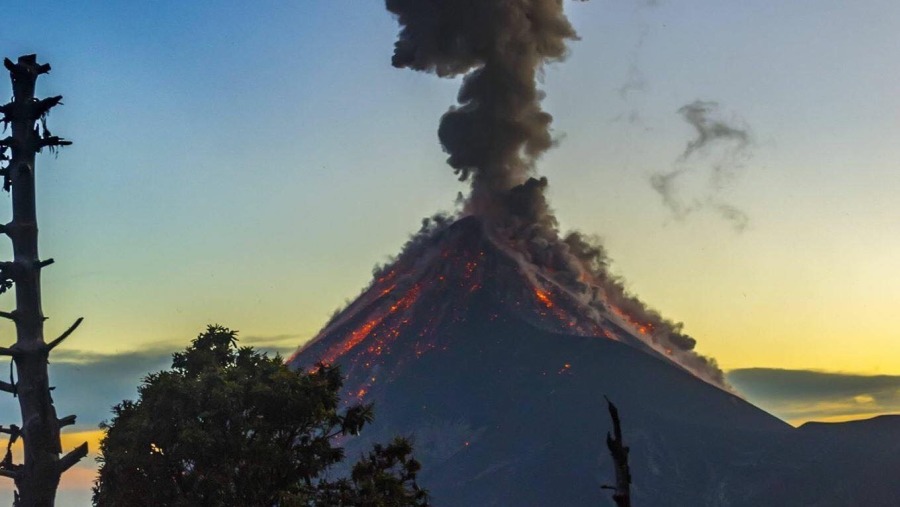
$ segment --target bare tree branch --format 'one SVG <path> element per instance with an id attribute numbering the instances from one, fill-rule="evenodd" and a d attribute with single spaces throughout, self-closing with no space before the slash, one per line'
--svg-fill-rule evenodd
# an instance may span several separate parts
<path id="1" fill-rule="evenodd" d="M 617 407 L 607 398 L 605 397 L 608 404 L 608 408 L 613 424 L 613 434 L 607 433 L 606 442 L 614 463 L 616 479 L 616 486 L 602 486 L 602 489 L 608 489 L 615 490 L 612 497 L 618 507 L 631 507 L 630 496 L 631 475 L 628 461 L 629 447 L 625 446 L 623 442 L 619 415 Z"/>
<path id="2" fill-rule="evenodd" d="M 10 237 L 13 245 L 13 260 L 0 263 L 0 294 L 16 286 L 16 309 L 10 312 L 0 312 L 0 316 L 15 322 L 17 341 L 11 348 L 0 348 L 0 355 L 12 356 L 18 378 L 9 382 L 0 384 L 0 390 L 11 390 L 18 398 L 25 432 L 24 449 L 25 459 L 23 465 L 14 465 L 10 448 L 0 464 L 4 476 L 16 478 L 16 505 L 32 507 L 53 507 L 61 473 L 87 454 L 86 443 L 60 459 L 61 451 L 59 428 L 61 423 L 74 422 L 74 418 L 58 419 L 50 391 L 47 367 L 48 353 L 72 332 L 81 319 L 59 338 L 49 344 L 43 342 L 43 325 L 45 318 L 42 312 L 40 270 L 52 263 L 53 259 L 41 260 L 39 255 L 35 184 L 35 155 L 44 147 L 53 148 L 70 144 L 67 140 L 51 134 L 46 124 L 46 117 L 50 109 L 61 103 L 62 95 L 41 99 L 34 97 L 37 77 L 50 71 L 50 64 L 38 64 L 36 54 L 19 56 L 17 63 L 4 58 L 4 66 L 10 73 L 13 95 L 12 102 L 0 106 L 0 121 L 11 125 L 11 136 L 3 140 L 0 153 L 6 167 L 0 168 L 4 190 L 12 192 L 12 219 L 0 231 Z M 10 439 L 10 443 L 19 436 L 17 432 Z"/>
<path id="3" fill-rule="evenodd" d="M 58 425 L 60 428 L 71 425 L 74 425 L 76 421 L 76 415 L 69 415 L 58 420 Z"/>
<path id="4" fill-rule="evenodd" d="M 86 441 L 68 453 L 60 459 L 57 465 L 60 474 L 64 472 L 73 466 L 88 454 L 88 445 Z"/>
<path id="5" fill-rule="evenodd" d="M 47 350 L 49 351 L 53 349 L 74 332 L 84 319 L 83 317 L 79 317 L 64 333 L 54 340 L 47 345 Z"/>

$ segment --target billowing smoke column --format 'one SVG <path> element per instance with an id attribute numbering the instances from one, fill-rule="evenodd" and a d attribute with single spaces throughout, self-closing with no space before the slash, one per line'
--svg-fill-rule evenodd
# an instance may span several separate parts
<path id="1" fill-rule="evenodd" d="M 537 75 L 545 63 L 564 59 L 567 53 L 566 42 L 578 36 L 563 12 L 562 0 L 386 0 L 387 9 L 397 16 L 401 29 L 392 60 L 393 66 L 435 73 L 443 78 L 466 74 L 458 96 L 459 103 L 442 116 L 438 133 L 441 144 L 449 156 L 448 163 L 463 181 L 471 180 L 472 189 L 464 213 L 481 216 L 492 228 L 494 235 L 506 245 L 526 269 L 537 271 L 582 302 L 584 309 L 600 322 L 614 318 L 632 325 L 649 344 L 708 381 L 724 386 L 723 376 L 714 361 L 694 353 L 695 340 L 681 332 L 681 324 L 670 323 L 626 291 L 621 280 L 608 274 L 608 260 L 602 247 L 575 232 L 560 238 L 557 222 L 545 199 L 546 178 L 531 178 L 535 161 L 554 144 L 550 131 L 552 116 L 541 109 L 542 92 L 537 88 Z M 436 233 L 433 220 L 410 245 L 423 244 Z"/>
<path id="2" fill-rule="evenodd" d="M 525 182 L 535 159 L 554 144 L 549 129 L 553 117 L 541 109 L 542 92 L 536 87 L 536 74 L 545 62 L 564 59 L 566 52 L 566 41 L 578 37 L 563 13 L 562 0 L 387 0 L 387 9 L 396 15 L 402 27 L 392 60 L 394 66 L 432 72 L 444 77 L 467 73 L 458 96 L 459 106 L 451 108 L 441 119 L 438 137 L 449 156 L 448 162 L 464 181 L 471 176 L 473 191 L 470 203 L 477 211 L 493 210 L 500 195 Z"/>

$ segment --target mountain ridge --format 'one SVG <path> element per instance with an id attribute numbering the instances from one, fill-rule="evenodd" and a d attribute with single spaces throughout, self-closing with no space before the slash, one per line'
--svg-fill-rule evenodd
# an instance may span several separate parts
<path id="1" fill-rule="evenodd" d="M 357 455 L 373 443 L 401 435 L 412 437 L 422 466 L 421 483 L 433 493 L 436 505 L 601 505 L 607 496 L 599 487 L 613 476 L 603 440 L 609 424 L 604 396 L 608 396 L 621 408 L 626 442 L 632 449 L 635 502 L 658 506 L 674 498 L 682 505 L 723 505 L 720 488 L 743 463 L 753 462 L 767 443 L 788 434 L 794 428 L 727 391 L 698 378 L 644 341 L 614 316 L 586 314 L 590 309 L 553 280 L 489 236 L 480 220 L 463 220 L 412 241 L 395 262 L 376 275 L 371 286 L 326 325 L 320 334 L 289 360 L 294 367 L 309 367 L 322 359 L 342 365 L 346 378 L 344 400 L 375 403 L 376 421 L 361 436 L 346 441 L 347 453 Z"/>

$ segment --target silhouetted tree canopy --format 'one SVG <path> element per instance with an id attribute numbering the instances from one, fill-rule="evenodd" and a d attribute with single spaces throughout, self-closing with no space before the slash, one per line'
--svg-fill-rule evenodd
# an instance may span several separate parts
<path id="1" fill-rule="evenodd" d="M 419 507 L 428 505 L 426 493 L 415 483 L 419 465 L 408 442 L 400 438 L 385 446 L 376 446 L 356 464 L 348 478 L 332 479 L 327 475 L 344 457 L 342 449 L 334 444 L 337 436 L 358 433 L 372 418 L 372 405 L 355 405 L 342 412 L 338 411 L 342 378 L 337 367 L 319 365 L 313 372 L 293 371 L 277 355 L 272 358 L 249 347 L 237 347 L 236 332 L 220 326 L 210 326 L 184 351 L 173 355 L 172 369 L 147 375 L 140 387 L 137 401 L 126 400 L 114 407 L 114 420 L 102 426 L 107 432 L 100 445 L 100 472 L 94 487 L 93 503 L 99 506 L 314 506 Z"/>

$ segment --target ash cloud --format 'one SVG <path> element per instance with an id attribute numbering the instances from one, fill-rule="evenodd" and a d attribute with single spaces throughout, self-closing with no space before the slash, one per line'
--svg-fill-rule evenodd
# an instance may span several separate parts
<path id="1" fill-rule="evenodd" d="M 491 208 L 497 195 L 525 182 L 536 159 L 554 144 L 549 128 L 553 117 L 541 108 L 542 93 L 537 86 L 538 73 L 546 62 L 563 60 L 567 53 L 566 41 L 577 39 L 577 34 L 564 14 L 561 0 L 386 0 L 386 8 L 396 16 L 401 28 L 392 59 L 394 67 L 432 72 L 443 78 L 465 74 L 458 96 L 458 103 L 442 116 L 438 133 L 440 142 L 449 156 L 448 162 L 462 180 L 472 179 L 473 194 L 471 202 L 477 208 Z"/>
<path id="2" fill-rule="evenodd" d="M 697 100 L 679 108 L 677 112 L 694 131 L 696 135 L 688 141 L 682 153 L 676 160 L 673 170 L 655 173 L 650 176 L 650 186 L 660 197 L 664 205 L 676 220 L 683 220 L 689 215 L 702 209 L 709 209 L 729 223 L 736 232 L 743 232 L 749 226 L 749 217 L 743 210 L 722 200 L 721 194 L 739 174 L 751 156 L 752 136 L 749 129 L 739 120 L 726 120 L 720 115 L 718 102 Z M 689 174 L 703 170 L 705 164 L 707 170 L 705 188 L 692 198 L 684 198 L 678 184 Z"/>
<path id="3" fill-rule="evenodd" d="M 606 253 L 600 245 L 575 232 L 562 239 L 555 216 L 546 199 L 547 179 L 532 177 L 537 159 L 555 144 L 551 132 L 552 116 L 540 107 L 544 95 L 537 85 L 544 64 L 565 59 L 568 42 L 579 38 L 563 12 L 563 0 L 386 0 L 386 8 L 395 15 L 401 28 L 391 61 L 394 67 L 434 73 L 441 77 L 464 76 L 457 103 L 442 116 L 437 134 L 451 166 L 462 181 L 471 181 L 472 190 L 462 213 L 478 215 L 491 225 L 495 235 L 513 247 L 519 255 L 583 301 L 590 315 L 610 315 L 609 304 L 626 314 L 631 322 L 654 328 L 648 340 L 659 350 L 669 353 L 676 361 L 712 383 L 725 386 L 723 374 L 714 361 L 694 352 L 695 339 L 683 334 L 681 324 L 669 322 L 626 291 L 623 281 L 609 274 Z M 704 103 L 696 103 L 700 116 L 688 109 L 685 117 L 698 125 L 698 139 L 687 155 L 733 133 L 717 123 L 710 124 L 703 112 Z M 433 219 L 424 222 L 422 229 L 403 249 L 408 253 L 426 244 L 447 222 Z M 620 92 L 624 96 L 644 85 L 636 62 L 628 82 Z M 642 0 L 639 6 L 654 7 L 658 1 Z M 646 37 L 646 31 L 638 42 L 637 53 Z"/>
<path id="4" fill-rule="evenodd" d="M 714 359 L 695 352 L 696 340 L 684 332 L 684 324 L 664 318 L 659 312 L 651 308 L 628 290 L 623 279 L 611 274 L 609 270 L 611 261 L 598 238 L 589 237 L 577 232 L 570 232 L 564 241 L 568 249 L 568 253 L 578 260 L 577 266 L 581 274 L 588 273 L 593 286 L 600 289 L 599 293 L 595 293 L 590 305 L 602 310 L 610 305 L 616 308 L 627 316 L 628 320 L 646 327 L 650 342 L 688 369 L 712 383 L 729 389 L 724 374 Z"/>

